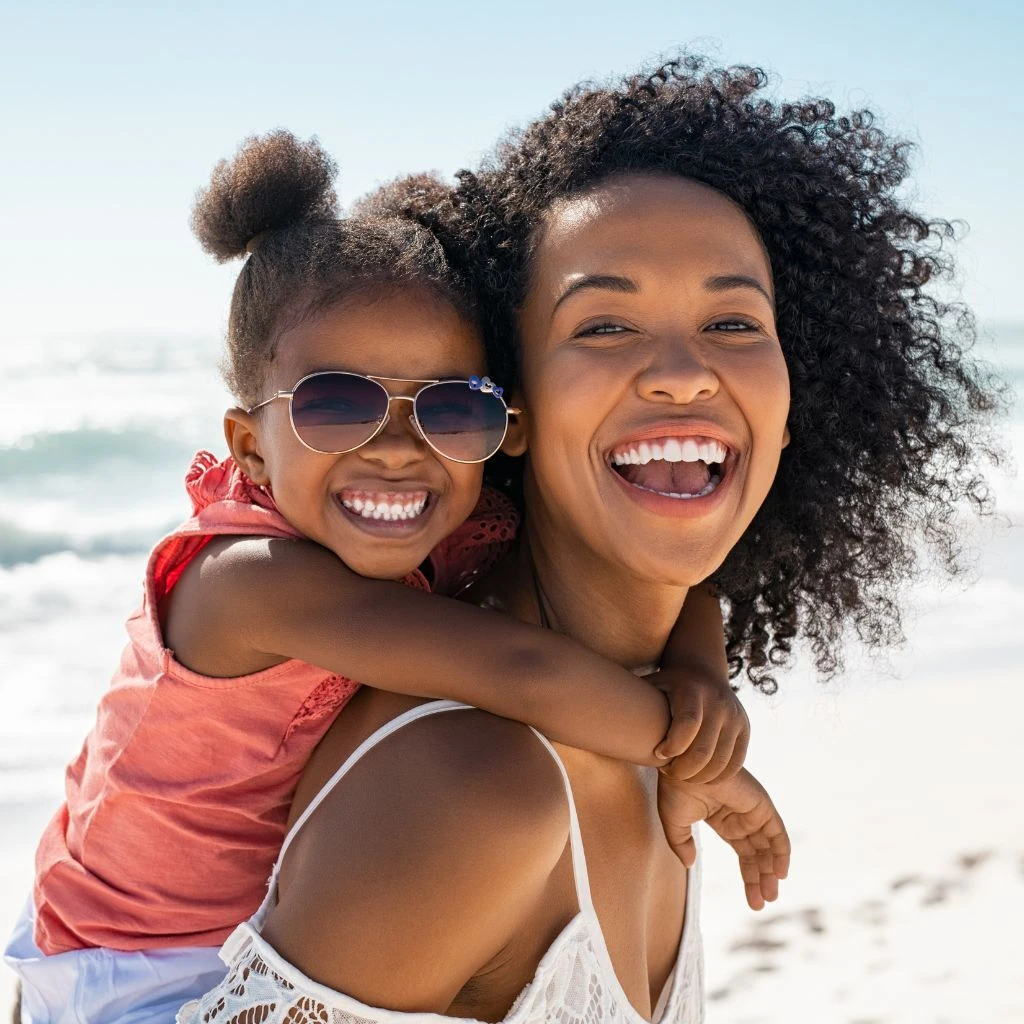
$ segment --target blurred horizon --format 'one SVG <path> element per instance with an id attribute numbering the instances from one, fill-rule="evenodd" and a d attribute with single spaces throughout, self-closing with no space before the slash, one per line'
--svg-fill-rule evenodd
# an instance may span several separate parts
<path id="1" fill-rule="evenodd" d="M 945 293 L 965 299 L 984 324 L 1024 323 L 1024 291 L 1017 282 L 1018 242 L 1024 235 L 1024 207 L 1015 200 L 1024 144 L 1015 129 L 1024 110 L 1015 76 L 1024 11 L 1005 0 L 986 0 L 966 10 L 939 9 L 919 0 L 897 5 L 868 0 L 849 10 L 790 0 L 767 11 L 752 0 L 737 0 L 724 11 L 691 2 L 649 0 L 640 16 L 606 0 L 593 0 L 583 15 L 533 0 L 509 7 L 466 8 L 452 0 L 423 5 L 408 0 L 349 8 L 315 0 L 280 8 L 264 0 L 206 5 L 186 0 L 172 10 L 105 1 L 86 6 L 45 1 L 0 9 L 0 89 L 8 99 L 0 191 L 6 244 L 0 248 L 0 294 L 5 310 L 0 343 L 20 345 L 106 334 L 221 335 L 237 263 L 218 266 L 201 251 L 187 228 L 192 198 L 219 159 L 231 155 L 243 137 L 283 126 L 304 137 L 316 134 L 340 164 L 339 195 L 343 204 L 405 172 L 472 167 L 509 129 L 527 123 L 578 80 L 616 78 L 684 49 L 707 54 L 719 63 L 759 64 L 771 73 L 771 93 L 778 97 L 829 96 L 841 111 L 869 107 L 885 130 L 915 143 L 908 194 L 923 214 L 963 221 L 970 226 L 956 248 L 961 280 Z"/>

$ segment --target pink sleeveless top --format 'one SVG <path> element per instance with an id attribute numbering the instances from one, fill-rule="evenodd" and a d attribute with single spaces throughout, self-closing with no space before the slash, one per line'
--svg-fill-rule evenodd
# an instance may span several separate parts
<path id="1" fill-rule="evenodd" d="M 129 642 L 79 757 L 66 770 L 66 801 L 46 828 L 36 856 L 36 944 L 46 954 L 96 946 L 127 950 L 220 945 L 237 924 L 257 910 L 281 843 L 294 790 L 311 752 L 359 684 L 295 659 L 254 674 L 230 678 L 207 678 L 180 665 L 163 643 L 157 608 L 193 557 L 217 534 L 302 539 L 278 511 L 268 490 L 250 483 L 231 459 L 221 462 L 205 451 L 195 458 L 185 482 L 193 504 L 193 516 L 156 546 L 148 560 L 142 606 L 127 622 Z M 487 489 L 471 517 L 430 555 L 431 582 L 418 570 L 402 581 L 411 587 L 451 594 L 498 559 L 515 535 L 516 511 L 500 493 Z"/>

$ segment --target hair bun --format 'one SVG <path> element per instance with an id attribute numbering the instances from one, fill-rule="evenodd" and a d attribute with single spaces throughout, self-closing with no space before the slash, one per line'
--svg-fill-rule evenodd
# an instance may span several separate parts
<path id="1" fill-rule="evenodd" d="M 277 130 L 266 135 L 250 137 L 243 142 L 233 159 L 220 161 L 214 168 L 209 185 L 197 193 L 191 221 L 192 229 L 203 248 L 221 262 L 240 256 L 264 233 L 305 221 L 329 219 L 337 217 L 337 199 L 333 184 L 338 166 L 324 151 L 315 137 L 303 143 L 288 131 Z"/>

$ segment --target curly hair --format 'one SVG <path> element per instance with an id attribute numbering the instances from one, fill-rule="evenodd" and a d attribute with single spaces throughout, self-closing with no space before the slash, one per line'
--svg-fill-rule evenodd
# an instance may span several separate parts
<path id="1" fill-rule="evenodd" d="M 766 73 L 751 67 L 711 68 L 703 58 L 686 56 L 610 87 L 580 85 L 567 92 L 545 117 L 506 139 L 478 172 L 461 171 L 457 188 L 445 199 L 421 190 L 405 203 L 404 213 L 431 227 L 476 283 L 486 324 L 491 369 L 514 381 L 518 349 L 516 314 L 531 284 L 531 263 L 552 206 L 621 173 L 673 173 L 705 183 L 737 202 L 758 230 L 773 268 L 778 328 L 791 379 L 790 446 L 785 449 L 772 491 L 741 540 L 712 579 L 727 604 L 727 645 L 731 669 L 768 693 L 777 688 L 772 669 L 788 662 L 798 633 L 808 640 L 819 672 L 830 676 L 841 666 L 841 639 L 850 627 L 871 647 L 902 639 L 897 590 L 917 570 L 922 537 L 949 572 L 958 572 L 957 517 L 962 506 L 990 512 L 991 498 L 979 465 L 1000 455 L 989 426 L 1005 400 L 994 376 L 967 356 L 976 330 L 968 309 L 933 296 L 927 285 L 954 270 L 946 245 L 955 232 L 945 220 L 927 220 L 906 206 L 899 192 L 908 172 L 909 143 L 886 137 L 867 110 L 840 117 L 827 99 L 778 104 L 765 96 Z"/>
<path id="2" fill-rule="evenodd" d="M 255 405 L 282 332 L 355 294 L 399 287 L 423 287 L 450 304 L 475 323 L 476 315 L 469 288 L 448 261 L 436 237 L 422 226 L 388 211 L 384 206 L 357 208 L 350 217 L 340 219 L 333 184 L 338 168 L 314 138 L 304 143 L 284 130 L 245 140 L 233 160 L 217 163 L 207 188 L 197 193 L 191 227 L 204 249 L 221 262 L 249 254 L 235 284 L 229 316 L 224 379 L 237 400 L 245 406 Z"/>

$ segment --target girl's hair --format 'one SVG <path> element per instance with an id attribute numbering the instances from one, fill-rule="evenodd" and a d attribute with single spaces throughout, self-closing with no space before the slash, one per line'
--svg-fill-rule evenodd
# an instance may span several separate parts
<path id="1" fill-rule="evenodd" d="M 840 117 L 827 99 L 780 104 L 764 96 L 765 72 L 747 67 L 712 69 L 699 57 L 684 57 L 610 87 L 577 86 L 543 118 L 506 140 L 478 173 L 463 172 L 453 193 L 430 202 L 414 190 L 403 211 L 431 227 L 475 281 L 486 323 L 491 370 L 513 384 L 519 350 L 515 316 L 530 285 L 531 264 L 551 206 L 620 173 L 671 173 L 704 182 L 736 201 L 756 225 L 773 267 L 779 333 L 791 377 L 790 445 L 784 450 L 775 484 L 761 510 L 713 579 L 728 604 L 727 641 L 731 667 L 765 690 L 774 690 L 773 668 L 788 661 L 797 632 L 809 639 L 820 672 L 831 675 L 840 666 L 840 640 L 848 624 L 871 646 L 901 638 L 896 589 L 918 566 L 916 541 L 923 536 L 950 572 L 957 572 L 956 515 L 963 502 L 983 513 L 990 505 L 989 491 L 977 468 L 979 455 L 995 461 L 1000 451 L 983 427 L 1002 406 L 1004 395 L 992 376 L 965 356 L 976 331 L 968 310 L 935 297 L 925 286 L 953 271 L 944 244 L 955 234 L 949 222 L 924 219 L 906 205 L 899 189 L 907 174 L 909 143 L 885 137 L 867 110 Z"/>
<path id="2" fill-rule="evenodd" d="M 249 253 L 236 281 L 229 316 L 224 377 L 239 403 L 249 406 L 258 402 L 267 367 L 274 358 L 277 340 L 284 331 L 353 295 L 401 287 L 422 287 L 454 305 L 463 315 L 476 320 L 470 294 L 431 231 L 389 211 L 385 204 L 362 204 L 351 217 L 340 219 L 333 184 L 338 168 L 314 138 L 304 143 L 283 130 L 245 140 L 233 159 L 216 164 L 208 187 L 197 194 L 191 225 L 203 248 L 221 262 Z"/>

